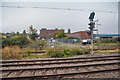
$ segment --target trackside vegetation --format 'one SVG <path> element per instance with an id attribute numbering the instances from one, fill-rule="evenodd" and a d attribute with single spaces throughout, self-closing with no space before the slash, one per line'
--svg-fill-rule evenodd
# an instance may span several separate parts
<path id="1" fill-rule="evenodd" d="M 7 39 L 3 39 L 2 42 L 2 47 L 4 48 L 6 46 L 18 46 L 22 48 L 23 46 L 24 44 L 24 46 L 28 44 L 29 42 L 29 41 L 26 36 L 22 34 L 23 35 L 19 35 L 18 37 Z"/>
<path id="2" fill-rule="evenodd" d="M 65 49 L 60 49 L 48 48 L 46 54 L 43 55 L 43 56 L 51 58 L 56 58 L 69 57 L 78 55 L 89 54 L 90 52 L 89 48 L 88 50 L 84 50 L 79 48 Z"/>
<path id="3" fill-rule="evenodd" d="M 54 43 L 50 42 L 52 43 L 47 43 L 47 40 L 45 40 L 37 39 L 37 30 L 31 25 L 29 28 L 28 35 L 26 35 L 26 33 L 25 29 L 21 35 L 18 31 L 17 34 L 18 35 L 13 37 L 7 38 L 2 38 L 2 59 L 7 59 L 5 60 L 14 59 L 25 59 L 42 58 L 63 58 L 70 57 L 74 56 L 87 54 L 91 54 L 90 44 L 84 45 L 84 48 L 80 47 L 76 47 L 77 44 L 78 45 L 82 45 L 82 43 L 73 44 L 75 45 L 75 47 L 72 47 L 72 48 L 68 46 L 64 45 L 60 43 Z M 97 53 L 118 53 L 120 52 L 119 48 L 120 44 L 119 41 L 120 43 L 120 38 L 114 38 L 110 40 L 108 39 L 104 39 L 100 41 L 100 44 L 97 43 L 97 41 L 95 41 L 94 46 L 94 51 L 95 55 Z M 66 33 L 63 31 L 61 31 L 57 33 L 53 36 L 57 39 L 69 39 L 70 37 L 68 38 Z M 35 52 L 33 53 L 45 52 L 41 54 L 32 54 L 33 52 Z M 70 33 L 70 30 L 67 32 Z M 16 35 L 15 33 L 14 35 Z"/>

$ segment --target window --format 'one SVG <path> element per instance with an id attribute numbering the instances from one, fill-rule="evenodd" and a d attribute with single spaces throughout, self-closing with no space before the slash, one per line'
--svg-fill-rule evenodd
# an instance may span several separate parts
<path id="1" fill-rule="evenodd" d="M 75 34 L 78 35 L 80 35 L 80 33 Z"/>

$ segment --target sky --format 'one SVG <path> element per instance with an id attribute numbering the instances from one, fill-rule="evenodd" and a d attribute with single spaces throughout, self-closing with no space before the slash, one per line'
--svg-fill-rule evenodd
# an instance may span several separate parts
<path id="1" fill-rule="evenodd" d="M 18 32 L 23 32 L 23 30 L 25 30 L 27 31 L 31 24 L 36 30 L 37 28 L 37 32 L 40 33 L 40 29 L 43 28 L 52 29 L 57 28 L 61 29 L 65 29 L 65 31 L 66 33 L 68 29 L 71 29 L 71 32 L 75 32 L 80 31 L 89 30 L 88 27 L 89 27 L 88 22 L 89 24 L 89 19 L 88 19 L 91 12 L 94 11 L 95 11 L 95 16 L 94 20 L 99 20 L 98 23 L 102 25 L 99 25 L 98 27 L 99 33 L 102 34 L 110 34 L 117 33 L 118 31 L 118 3 L 116 2 L 89 2 L 85 1 L 87 2 L 2 2 L 2 5 L 0 2 L 0 5 L 5 6 L 23 6 L 28 8 L 8 8 L 4 7 L 0 8 L 2 12 L 2 19 L 1 18 L 0 20 L 2 20 L 2 29 L 0 27 L 0 32 Z M 33 7 L 42 7 L 57 8 L 61 8 L 78 9 L 82 9 L 86 11 L 63 10 L 57 9 L 48 9 L 34 8 L 30 8 Z M 98 12 L 100 11 L 112 11 L 116 13 L 106 12 Z M 91 11 L 89 11 L 90 9 Z"/>

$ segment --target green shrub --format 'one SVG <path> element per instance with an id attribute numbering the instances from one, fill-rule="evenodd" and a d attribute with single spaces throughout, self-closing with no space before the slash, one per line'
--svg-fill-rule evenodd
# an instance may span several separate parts
<path id="1" fill-rule="evenodd" d="M 56 51 L 56 52 L 51 53 L 50 56 L 52 58 L 60 58 L 65 56 L 61 53 Z"/>
<path id="2" fill-rule="evenodd" d="M 74 55 L 81 55 L 83 53 L 81 53 L 79 48 L 72 48 L 69 53 L 69 54 L 73 56 Z"/>
<path id="3" fill-rule="evenodd" d="M 84 49 L 80 50 L 81 53 L 84 54 L 90 54 L 91 49 Z"/>
<path id="4" fill-rule="evenodd" d="M 107 39 L 105 39 L 101 40 L 101 43 L 117 43 L 119 41 L 119 37 L 115 37 L 117 38 Z"/>
<path id="5" fill-rule="evenodd" d="M 78 55 L 86 54 L 90 53 L 90 50 L 88 49 L 84 49 L 76 48 L 72 48 L 69 52 L 69 53 L 71 56 Z"/>
<path id="6" fill-rule="evenodd" d="M 64 49 L 63 52 L 64 57 L 70 57 L 71 55 L 69 53 L 70 49 Z"/>
<path id="7" fill-rule="evenodd" d="M 21 54 L 22 59 L 23 58 L 27 57 L 31 55 L 31 52 L 30 51 L 26 51 L 26 52 Z"/>
<path id="8" fill-rule="evenodd" d="M 27 55 L 30 56 L 31 54 L 31 52 L 29 51 L 27 51 Z"/>
<path id="9" fill-rule="evenodd" d="M 52 48 L 48 48 L 47 50 L 47 54 L 45 55 L 50 56 L 50 54 L 54 52 L 54 49 Z"/>
<path id="10" fill-rule="evenodd" d="M 51 58 L 55 58 L 68 57 L 74 56 L 78 55 L 87 54 L 91 51 L 87 50 L 84 50 L 79 48 L 65 49 L 61 49 L 63 50 L 59 49 L 50 48 L 46 50 L 48 51 L 47 52 L 44 56 L 50 57 Z"/>
<path id="11" fill-rule="evenodd" d="M 33 55 L 33 58 L 39 58 L 39 56 L 37 55 Z"/>
<path id="12" fill-rule="evenodd" d="M 29 42 L 29 41 L 25 35 L 20 35 L 20 36 L 13 38 L 7 39 L 3 39 L 2 42 L 2 47 L 4 48 L 6 46 L 15 46 L 16 45 L 22 48 L 23 46 L 28 44 Z"/>
<path id="13" fill-rule="evenodd" d="M 27 57 L 27 54 L 24 53 L 20 56 L 23 58 Z"/>
<path id="14" fill-rule="evenodd" d="M 46 55 L 51 58 L 57 58 L 64 57 L 64 53 L 63 55 L 62 50 L 58 49 L 49 48 L 47 51 Z"/>

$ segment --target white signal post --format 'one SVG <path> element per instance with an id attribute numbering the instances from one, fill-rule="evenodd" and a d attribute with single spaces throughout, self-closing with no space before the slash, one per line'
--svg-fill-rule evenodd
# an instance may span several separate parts
<path id="1" fill-rule="evenodd" d="M 95 22 L 97 21 L 93 21 L 95 14 L 95 12 L 92 12 L 89 17 L 90 23 L 87 25 L 90 25 L 89 30 L 90 28 L 91 36 L 91 53 L 93 56 L 93 33 L 95 26 Z"/>
<path id="2" fill-rule="evenodd" d="M 91 53 L 93 56 L 93 29 L 91 29 Z M 93 26 L 94 26 L 94 25 L 93 24 Z"/>

